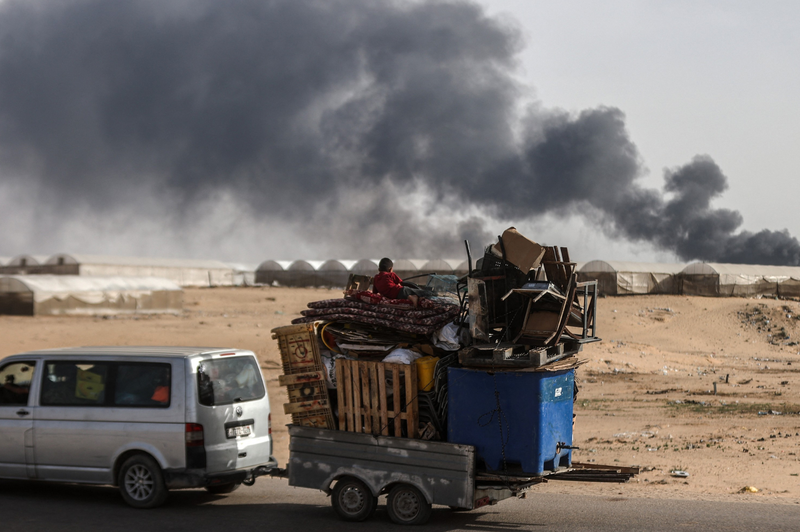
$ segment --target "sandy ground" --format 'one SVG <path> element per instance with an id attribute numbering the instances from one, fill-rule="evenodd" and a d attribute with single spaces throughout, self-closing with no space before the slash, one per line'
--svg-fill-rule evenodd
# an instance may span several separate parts
<path id="1" fill-rule="evenodd" d="M 614 465 L 637 465 L 644 469 L 636 480 L 623 485 L 553 482 L 535 487 L 535 491 L 635 496 L 650 498 L 683 498 L 800 504 L 800 384 L 795 376 L 800 369 L 800 313 L 800 302 L 765 299 L 707 298 L 677 296 L 638 296 L 600 299 L 598 334 L 604 341 L 587 346 L 581 355 L 590 361 L 576 373 L 580 389 L 576 405 L 574 461 Z M 84 345 L 189 345 L 249 348 L 258 354 L 267 381 L 272 404 L 276 456 L 282 464 L 288 459 L 284 390 L 278 385 L 279 354 L 270 332 L 271 328 L 289 324 L 310 301 L 340 296 L 336 289 L 242 288 L 190 289 L 185 291 L 185 310 L 180 316 L 74 317 L 0 317 L 0 357 L 34 349 Z M 672 470 L 688 471 L 689 478 L 674 478 Z M 758 488 L 759 492 L 740 491 L 747 486 Z"/>

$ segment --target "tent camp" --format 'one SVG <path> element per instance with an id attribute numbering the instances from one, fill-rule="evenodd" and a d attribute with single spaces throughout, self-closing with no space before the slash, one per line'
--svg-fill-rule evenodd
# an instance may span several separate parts
<path id="1" fill-rule="evenodd" d="M 56 254 L 46 261 L 46 273 L 63 275 L 98 276 L 131 276 L 136 277 L 149 276 L 166 278 L 181 286 L 229 286 L 234 283 L 232 267 L 220 261 L 209 260 L 106 256 L 77 254 Z"/>
<path id="2" fill-rule="evenodd" d="M 328 260 L 319 266 L 317 273 L 317 285 L 329 287 L 345 287 L 349 277 L 351 268 L 358 262 L 354 260 Z"/>
<path id="3" fill-rule="evenodd" d="M 259 265 L 247 263 L 225 263 L 231 269 L 232 283 L 235 286 L 253 286 L 255 283 L 256 270 Z"/>
<path id="4" fill-rule="evenodd" d="M 295 260 L 289 266 L 286 271 L 282 273 L 278 280 L 278 284 L 285 286 L 302 287 L 310 287 L 318 285 L 317 269 L 325 262 L 323 261 L 313 260 L 309 261 L 303 260 Z"/>
<path id="5" fill-rule="evenodd" d="M 45 273 L 46 269 L 44 265 L 48 257 L 40 255 L 30 255 L 25 254 L 18 255 L 5 261 L 0 268 L 0 275 L 5 274 L 32 274 Z"/>
<path id="6" fill-rule="evenodd" d="M 360 275 L 365 275 L 374 276 L 378 271 L 378 267 L 379 259 L 371 260 L 373 259 L 362 259 L 355 262 L 355 263 L 350 270 L 352 274 L 353 273 Z"/>
<path id="7" fill-rule="evenodd" d="M 420 268 L 427 262 L 426 260 L 412 259 L 393 259 L 393 270 L 400 278 L 404 280 L 408 279 L 412 282 L 418 283 L 425 280 L 422 278 L 417 276 L 421 273 Z M 369 275 L 374 276 L 378 271 L 376 268 L 375 272 Z"/>
<path id="8" fill-rule="evenodd" d="M 281 272 L 286 272 L 293 261 L 286 261 L 264 260 L 257 268 L 255 274 L 255 280 L 257 284 L 271 284 L 280 282 Z"/>
<path id="9" fill-rule="evenodd" d="M 92 314 L 141 313 L 180 313 L 183 306 L 183 292 L 177 284 L 166 279 L 151 277 L 101 277 L 41 274 L 37 275 L 16 275 L 0 277 L 0 314 L 27 315 Z"/>
<path id="10" fill-rule="evenodd" d="M 675 277 L 684 269 L 684 264 L 630 262 L 593 260 L 584 264 L 578 271 L 578 281 L 585 281 L 598 280 L 598 293 L 606 295 L 654 294 L 677 294 L 679 287 Z"/>
<path id="11" fill-rule="evenodd" d="M 687 265 L 680 274 L 681 293 L 685 295 L 718 296 L 748 296 L 763 295 L 787 297 L 800 297 L 800 267 L 711 263 L 702 263 L 698 262 Z"/>
<path id="12" fill-rule="evenodd" d="M 420 272 L 430 274 L 434 273 L 440 275 L 452 275 L 455 271 L 462 261 L 459 259 L 435 259 L 427 261 L 420 269 Z"/>

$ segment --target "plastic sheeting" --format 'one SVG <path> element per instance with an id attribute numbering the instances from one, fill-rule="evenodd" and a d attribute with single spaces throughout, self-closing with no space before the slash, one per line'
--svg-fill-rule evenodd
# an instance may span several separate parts
<path id="1" fill-rule="evenodd" d="M 599 293 L 607 295 L 658 294 L 677 294 L 680 286 L 677 280 L 677 276 L 686 265 L 681 264 L 661 263 L 648 263 L 594 260 L 584 264 L 577 273 L 579 281 L 597 280 Z"/>
<path id="2" fill-rule="evenodd" d="M 685 295 L 694 295 L 718 297 L 750 297 L 759 295 L 789 297 L 800 297 L 800 267 L 760 265 L 749 265 L 714 263 L 694 263 L 687 266 L 680 274 L 681 293 Z"/>
<path id="3" fill-rule="evenodd" d="M 182 310 L 182 289 L 176 284 L 168 279 L 153 277 L 97 277 L 54 275 L 0 276 L 0 311 L 16 314 L 75 314 L 99 312 L 175 312 Z"/>

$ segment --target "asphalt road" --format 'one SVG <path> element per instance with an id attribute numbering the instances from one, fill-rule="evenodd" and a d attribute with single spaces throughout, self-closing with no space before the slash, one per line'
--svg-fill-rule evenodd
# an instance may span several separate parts
<path id="1" fill-rule="evenodd" d="M 345 523 L 336 516 L 327 497 L 321 492 L 289 487 L 284 479 L 259 479 L 254 487 L 243 487 L 229 496 L 212 496 L 201 490 L 172 492 L 165 506 L 151 510 L 137 510 L 127 507 L 114 488 L 22 482 L 0 481 L 0 532 L 60 531 L 156 531 L 211 530 L 306 531 L 401 530 L 393 524 L 382 505 L 371 521 L 364 523 Z M 435 507 L 429 523 L 422 528 L 427 531 L 458 531 L 509 532 L 520 530 L 581 532 L 586 531 L 749 531 L 800 531 L 800 506 L 675 500 L 634 499 L 622 497 L 567 496 L 534 491 L 524 500 L 506 500 L 497 505 L 468 512 L 454 512 L 444 507 Z"/>

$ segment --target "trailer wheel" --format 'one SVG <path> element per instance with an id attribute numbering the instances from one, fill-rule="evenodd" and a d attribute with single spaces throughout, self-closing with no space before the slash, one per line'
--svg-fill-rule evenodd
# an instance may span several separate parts
<path id="1" fill-rule="evenodd" d="M 341 518 L 348 521 L 363 521 L 374 515 L 377 505 L 377 499 L 363 482 L 353 477 L 344 477 L 338 480 L 332 491 L 331 503 L 334 509 Z"/>
<path id="2" fill-rule="evenodd" d="M 387 500 L 387 510 L 392 521 L 398 524 L 405 525 L 421 525 L 428 521 L 432 511 L 432 506 L 426 499 L 419 489 L 409 484 L 398 484 L 389 492 Z"/>

